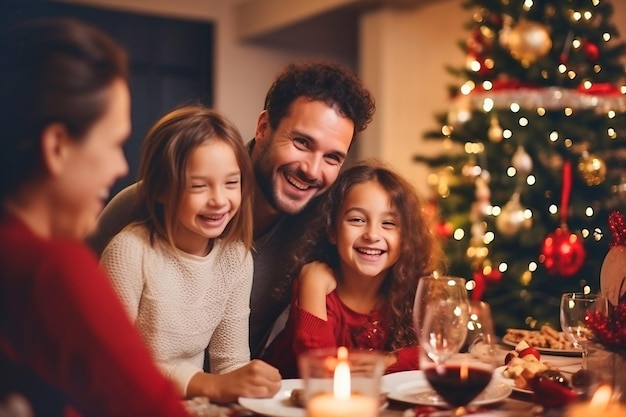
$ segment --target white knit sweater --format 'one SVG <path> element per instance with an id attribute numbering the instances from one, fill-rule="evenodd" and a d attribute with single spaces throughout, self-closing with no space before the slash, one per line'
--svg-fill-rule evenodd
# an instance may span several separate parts
<path id="1" fill-rule="evenodd" d="M 221 241 L 217 241 L 210 253 L 203 257 L 182 253 L 175 253 L 163 242 L 158 239 L 151 246 L 147 227 L 132 225 L 127 227 L 112 239 L 103 252 L 101 262 L 134 322 L 139 329 L 164 374 L 173 381 L 184 396 L 191 376 L 202 371 L 205 350 L 208 346 L 212 373 L 223 373 L 231 371 L 249 362 L 249 304 L 253 270 L 252 255 L 239 243 L 225 246 Z"/>

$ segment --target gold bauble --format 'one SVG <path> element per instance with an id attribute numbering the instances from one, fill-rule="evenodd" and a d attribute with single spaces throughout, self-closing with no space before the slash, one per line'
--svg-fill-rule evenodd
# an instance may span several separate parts
<path id="1" fill-rule="evenodd" d="M 488 129 L 488 136 L 489 140 L 495 143 L 500 143 L 503 139 L 503 130 L 499 123 L 497 118 L 496 117 L 492 117 L 490 121 L 490 125 Z"/>
<path id="2" fill-rule="evenodd" d="M 530 227 L 532 223 L 532 219 L 527 219 L 525 215 L 525 210 L 520 203 L 519 194 L 515 193 L 507 203 L 502 208 L 501 213 L 496 217 L 495 222 L 497 230 L 504 236 L 511 237 L 517 234 L 521 229 Z"/>
<path id="3" fill-rule="evenodd" d="M 513 27 L 507 38 L 507 46 L 513 57 L 521 62 L 523 66 L 527 67 L 546 55 L 550 51 L 552 44 L 549 31 L 547 27 L 537 22 L 525 20 L 521 20 L 518 24 Z"/>
<path id="4" fill-rule="evenodd" d="M 601 158 L 596 155 L 585 152 L 580 158 L 577 166 L 582 178 L 588 186 L 593 186 L 601 184 L 605 179 L 607 170 L 605 162 Z"/>

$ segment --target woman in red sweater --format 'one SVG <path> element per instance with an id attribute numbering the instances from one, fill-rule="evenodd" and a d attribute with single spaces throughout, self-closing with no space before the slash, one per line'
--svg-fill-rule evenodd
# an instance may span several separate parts
<path id="1" fill-rule="evenodd" d="M 344 171 L 324 197 L 317 211 L 319 215 L 308 227 L 308 231 L 295 247 L 293 300 L 286 326 L 270 345 L 263 356 L 265 360 L 279 369 L 283 378 L 298 377 L 297 356 L 307 350 L 342 346 L 386 352 L 387 373 L 418 369 L 417 339 L 412 322 L 412 311 L 418 277 L 429 274 L 438 267 L 442 257 L 442 252 L 423 215 L 420 201 L 414 189 L 406 180 L 376 161 L 366 161 Z"/>
<path id="2" fill-rule="evenodd" d="M 1 134 L 0 149 L 0 403 L 28 404 L 34 416 L 186 416 L 185 411 L 172 386 L 159 372 L 92 253 L 80 241 L 93 228 L 109 189 L 117 178 L 128 172 L 122 146 L 130 132 L 130 99 L 127 84 L 127 66 L 124 52 L 108 36 L 93 28 L 72 20 L 48 19 L 23 24 L 3 33 L 0 39 L 0 98 L 3 102 L 0 118 Z"/>

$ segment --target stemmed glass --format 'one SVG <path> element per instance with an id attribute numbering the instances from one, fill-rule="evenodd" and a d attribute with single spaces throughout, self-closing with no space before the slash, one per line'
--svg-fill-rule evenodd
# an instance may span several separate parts
<path id="1" fill-rule="evenodd" d="M 454 407 L 453 416 L 467 415 L 466 406 L 486 388 L 491 380 L 495 366 L 495 351 L 493 325 L 489 305 L 483 302 L 471 302 L 467 305 L 457 305 L 449 300 L 430 302 L 427 307 L 420 336 L 420 367 L 430 385 L 450 406 Z"/>
<path id="2" fill-rule="evenodd" d="M 414 302 L 413 315 L 413 322 L 418 340 L 421 338 L 421 333 L 428 305 L 434 303 L 441 301 L 449 301 L 454 305 L 467 307 L 469 301 L 466 286 L 466 280 L 460 277 L 427 275 L 420 277 L 416 291 Z M 442 398 L 434 391 L 430 391 L 422 394 L 425 400 L 431 403 L 435 404 L 443 402 Z"/>
<path id="3" fill-rule="evenodd" d="M 468 296 L 466 288 L 466 280 L 458 277 L 442 276 L 436 277 L 431 275 L 422 277 L 419 279 L 414 301 L 413 318 L 413 323 L 419 340 L 426 310 L 428 304 L 437 301 L 450 300 L 460 306 L 468 304 Z"/>
<path id="4" fill-rule="evenodd" d="M 587 369 L 588 344 L 593 334 L 592 330 L 588 326 L 585 320 L 585 316 L 589 313 L 596 310 L 606 313 L 608 306 L 606 298 L 598 294 L 588 294 L 572 292 L 562 294 L 560 306 L 560 323 L 563 331 L 567 338 L 578 348 L 582 350 L 582 358 L 581 369 Z"/>

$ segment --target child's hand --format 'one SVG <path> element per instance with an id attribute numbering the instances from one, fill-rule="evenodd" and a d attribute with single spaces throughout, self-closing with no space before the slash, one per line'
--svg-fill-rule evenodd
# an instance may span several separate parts
<path id="1" fill-rule="evenodd" d="M 205 395 L 213 402 L 223 403 L 236 401 L 238 397 L 266 398 L 271 397 L 279 391 L 281 384 L 281 376 L 277 369 L 263 361 L 255 359 L 240 368 L 228 373 L 222 374 L 203 374 L 203 382 L 205 386 Z M 197 375 L 192 378 L 191 384 L 194 379 Z"/>
<path id="2" fill-rule="evenodd" d="M 337 283 L 333 270 L 327 264 L 318 261 L 314 261 L 303 266 L 299 276 L 300 285 L 299 294 L 299 307 L 324 320 L 327 320 L 326 303 L 326 296 L 336 289 Z"/>

